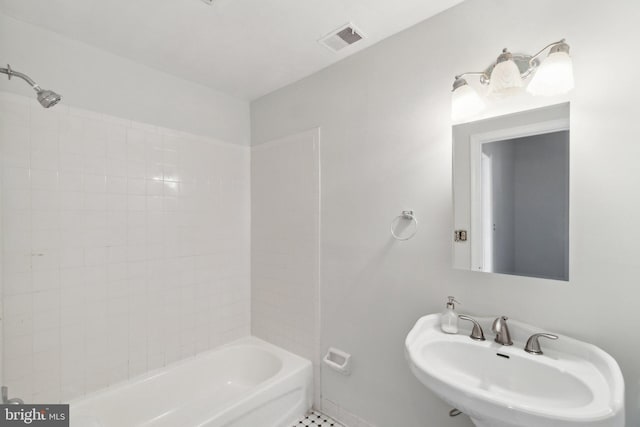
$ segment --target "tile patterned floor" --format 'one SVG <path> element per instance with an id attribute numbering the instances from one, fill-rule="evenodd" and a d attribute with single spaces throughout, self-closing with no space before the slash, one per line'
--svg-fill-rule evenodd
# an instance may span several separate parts
<path id="1" fill-rule="evenodd" d="M 317 411 L 313 411 L 297 422 L 293 427 L 309 426 L 316 427 L 344 427 L 343 425 L 321 413 Z"/>

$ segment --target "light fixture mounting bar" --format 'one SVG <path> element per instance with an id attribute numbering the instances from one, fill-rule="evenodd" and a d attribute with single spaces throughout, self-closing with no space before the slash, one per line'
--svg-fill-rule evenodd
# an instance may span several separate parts
<path id="1" fill-rule="evenodd" d="M 565 40 L 564 38 L 560 40 L 549 44 L 533 55 L 531 57 L 533 62 L 535 60 L 543 53 L 548 49 L 551 48 L 558 46 L 560 51 L 564 51 L 568 53 L 569 49 L 569 45 L 566 42 L 566 38 Z"/>
<path id="2" fill-rule="evenodd" d="M 465 72 L 455 76 L 455 79 L 458 79 L 466 76 L 473 75 L 481 75 L 479 76 L 485 75 L 485 72 Z"/>

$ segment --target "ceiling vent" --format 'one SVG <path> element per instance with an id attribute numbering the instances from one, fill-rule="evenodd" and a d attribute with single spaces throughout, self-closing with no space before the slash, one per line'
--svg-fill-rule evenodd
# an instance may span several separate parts
<path id="1" fill-rule="evenodd" d="M 363 39 L 364 37 L 363 33 L 352 24 L 349 23 L 331 32 L 320 39 L 319 43 L 323 45 L 332 51 L 337 52 Z"/>

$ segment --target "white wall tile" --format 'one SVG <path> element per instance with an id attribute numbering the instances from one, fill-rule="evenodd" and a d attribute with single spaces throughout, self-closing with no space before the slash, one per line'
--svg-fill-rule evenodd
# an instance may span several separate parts
<path id="1" fill-rule="evenodd" d="M 59 166 L 58 156 L 52 156 L 51 153 L 43 151 L 31 151 L 30 160 L 30 166 L 32 170 L 37 169 L 44 170 L 57 171 Z"/>
<path id="2" fill-rule="evenodd" d="M 2 181 L 2 186 L 3 190 L 28 190 L 30 187 L 30 170 L 26 168 L 5 167 L 3 170 Z"/>
<path id="3" fill-rule="evenodd" d="M 4 369 L 11 394 L 29 400 L 65 401 L 143 373 L 249 333 L 249 309 L 237 311 L 236 304 L 249 306 L 249 149 L 177 133 L 170 138 L 169 153 L 164 150 L 165 130 L 76 109 L 43 109 L 30 99 L 0 93 L 0 145 L 2 149 L 2 261 L 4 313 Z M 206 189 L 207 182 L 222 175 L 213 164 L 232 164 L 225 171 L 227 190 L 238 195 L 215 203 L 200 203 L 196 200 L 214 197 Z M 190 193 L 191 200 L 182 199 L 180 175 L 199 176 L 201 189 Z M 207 274 L 196 274 L 196 256 L 207 256 Z M 224 223 L 214 221 L 222 210 L 238 213 Z M 229 316 L 197 316 L 197 306 L 205 313 L 228 312 Z M 228 147 L 227 151 L 202 149 L 208 145 Z M 170 162 L 168 180 L 164 179 L 165 160 Z M 199 162 L 180 164 L 183 155 Z M 234 239 L 225 238 L 222 229 L 229 230 Z"/>
<path id="4" fill-rule="evenodd" d="M 3 191 L 3 208 L 9 211 L 14 210 L 26 210 L 30 209 L 31 205 L 31 195 L 29 190 L 10 190 Z"/>

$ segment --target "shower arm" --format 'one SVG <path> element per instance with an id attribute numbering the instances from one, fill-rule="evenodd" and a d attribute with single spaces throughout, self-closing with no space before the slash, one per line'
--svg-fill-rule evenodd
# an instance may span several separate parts
<path id="1" fill-rule="evenodd" d="M 12 70 L 11 66 L 7 63 L 7 68 L 0 68 L 0 73 L 9 75 L 8 76 L 9 81 L 13 75 L 27 82 L 36 92 L 40 92 L 42 89 L 35 81 L 25 74 Z"/>
<path id="2" fill-rule="evenodd" d="M 7 68 L 0 68 L 0 74 L 6 74 L 10 80 L 14 75 L 28 83 L 37 94 L 37 101 L 45 108 L 49 108 L 59 103 L 62 98 L 62 96 L 54 91 L 42 89 L 35 81 L 25 74 L 12 70 L 11 66 L 8 63 Z"/>

